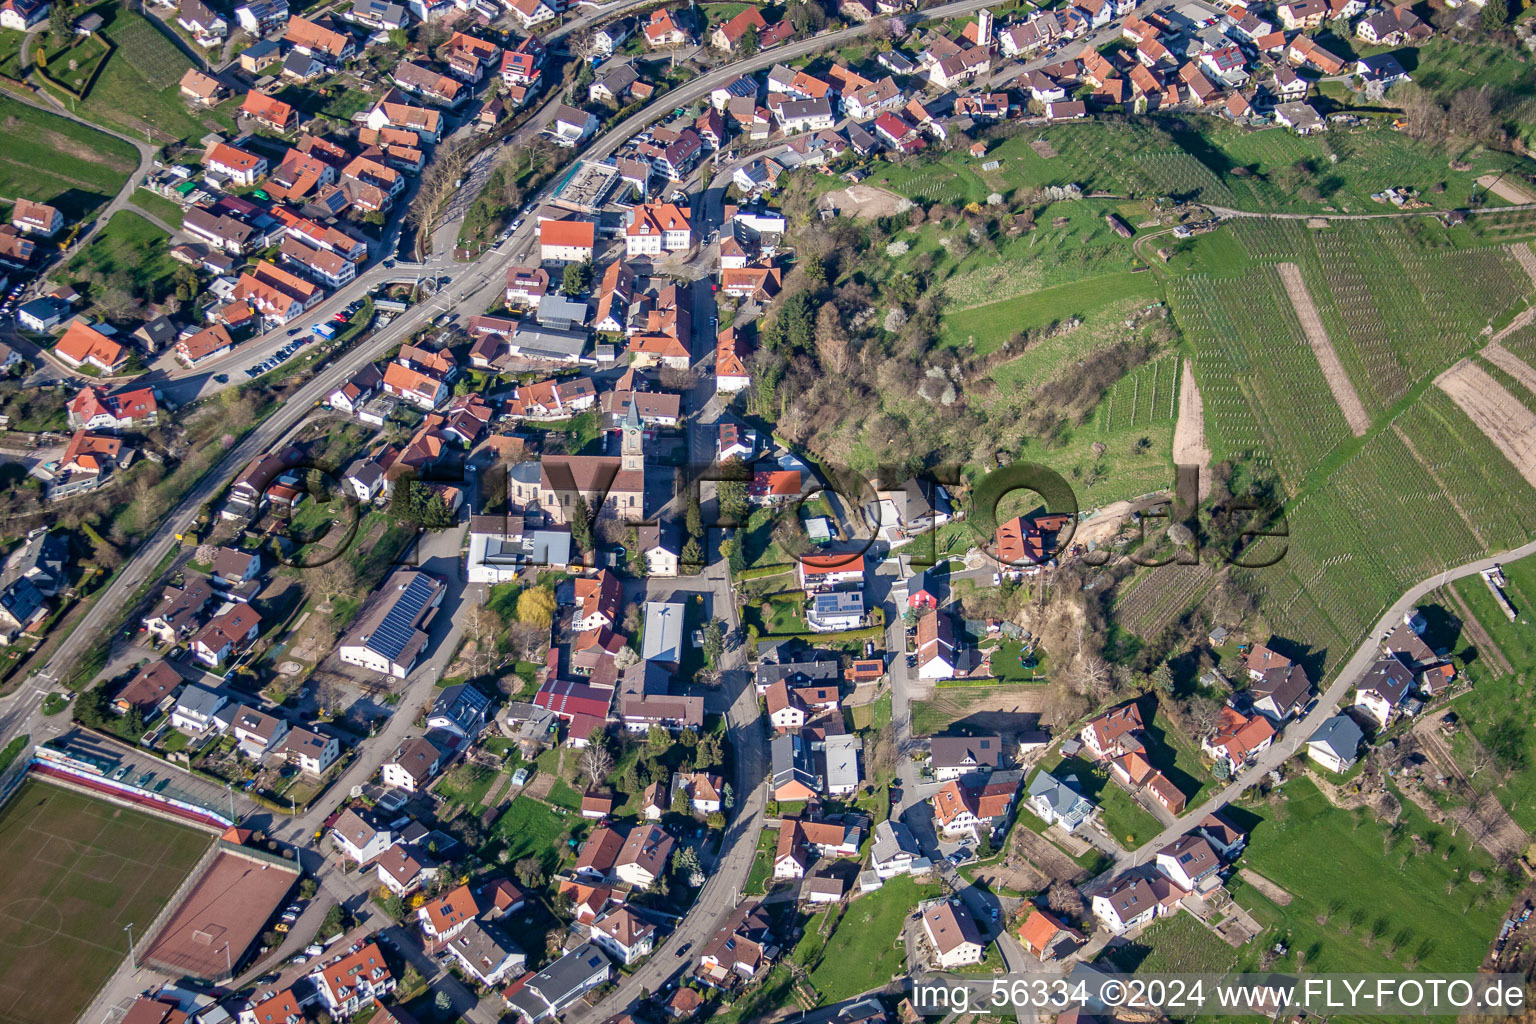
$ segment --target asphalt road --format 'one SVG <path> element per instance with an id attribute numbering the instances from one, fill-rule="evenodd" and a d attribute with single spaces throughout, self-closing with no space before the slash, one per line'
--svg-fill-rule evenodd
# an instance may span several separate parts
<path id="1" fill-rule="evenodd" d="M 1342 665 L 1327 689 L 1303 718 L 1292 722 L 1285 728 L 1282 739 L 1260 754 L 1254 763 L 1214 796 L 1192 809 L 1149 842 L 1116 858 L 1115 865 L 1086 885 L 1091 888 L 1125 868 L 1148 861 L 1157 850 L 1187 832 L 1206 816 L 1229 804 L 1296 753 L 1326 720 L 1336 714 L 1360 678 L 1378 658 L 1380 638 L 1399 623 L 1407 610 L 1417 605 L 1424 596 L 1451 581 L 1471 576 L 1498 563 L 1511 562 L 1536 553 L 1536 540 L 1522 546 L 1449 569 L 1416 584 L 1395 601 L 1380 617 L 1350 658 Z"/>

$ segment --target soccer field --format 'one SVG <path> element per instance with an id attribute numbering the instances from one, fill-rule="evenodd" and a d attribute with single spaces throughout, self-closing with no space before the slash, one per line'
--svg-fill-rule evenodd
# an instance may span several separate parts
<path id="1" fill-rule="evenodd" d="M 4 1024 L 51 1024 L 76 1019 L 127 952 L 126 924 L 133 923 L 137 940 L 213 840 L 210 835 L 48 784 L 28 781 L 0 813 L 0 860 L 8 883 L 0 901 L 0 1021 Z"/>

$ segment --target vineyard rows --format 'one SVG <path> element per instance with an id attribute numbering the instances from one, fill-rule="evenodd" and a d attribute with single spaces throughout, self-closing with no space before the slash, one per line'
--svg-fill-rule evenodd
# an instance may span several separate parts
<path id="1" fill-rule="evenodd" d="M 155 90 L 163 90 L 177 85 L 190 64 L 189 59 L 143 17 L 119 15 L 111 30 L 111 38 L 121 51 L 117 59 L 125 59 Z"/>
<path id="2" fill-rule="evenodd" d="M 1350 433 L 1341 413 L 1333 402 L 1315 356 L 1305 339 L 1276 272 L 1269 267 L 1236 279 L 1214 280 L 1199 274 L 1173 281 L 1170 292 L 1182 329 L 1195 342 L 1197 371 L 1204 403 L 1207 436 L 1217 445 L 1217 458 L 1241 456 L 1270 460 L 1284 481 L 1294 484 Z"/>
<path id="3" fill-rule="evenodd" d="M 1229 228 L 1251 258 L 1260 261 L 1271 262 L 1290 261 L 1303 263 L 1313 258 L 1314 252 L 1310 231 L 1301 221 L 1287 220 L 1239 219 L 1232 222 Z"/>
<path id="4" fill-rule="evenodd" d="M 1431 387 L 1396 422 L 1410 438 L 1415 449 L 1448 491 L 1441 500 L 1452 501 L 1475 523 L 1491 549 L 1505 549 L 1525 542 L 1536 530 L 1536 493 L 1502 454 L 1443 393 Z"/>
<path id="5" fill-rule="evenodd" d="M 1175 419 L 1177 415 L 1179 359 L 1175 356 L 1160 359 L 1137 368 L 1114 385 L 1106 396 L 1099 420 L 1099 434 L 1106 434 L 1117 430 L 1149 425 L 1154 422 Z"/>
<path id="6" fill-rule="evenodd" d="M 1143 640 L 1152 640 L 1180 615 L 1204 596 L 1214 582 L 1215 574 L 1210 565 L 1203 562 L 1198 564 L 1172 564 L 1142 571 L 1131 587 L 1115 604 L 1116 620 Z"/>
<path id="7" fill-rule="evenodd" d="M 1536 324 L 1531 324 L 1506 336 L 1501 342 L 1502 346 L 1523 360 L 1536 366 Z"/>
<path id="8" fill-rule="evenodd" d="M 1195 198 L 1200 201 L 1225 206 L 1233 205 L 1235 198 L 1230 190 L 1206 165 L 1190 154 L 1179 150 L 1137 154 L 1132 158 L 1135 169 L 1145 181 L 1141 192 Z"/>

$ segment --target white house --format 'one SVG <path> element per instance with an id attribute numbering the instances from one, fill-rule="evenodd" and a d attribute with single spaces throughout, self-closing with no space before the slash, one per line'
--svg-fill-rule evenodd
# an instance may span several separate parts
<path id="1" fill-rule="evenodd" d="M 921 858 L 920 848 L 906 825 L 900 821 L 883 820 L 875 826 L 871 851 L 871 865 L 881 879 L 886 879 L 911 872 L 915 862 Z"/>
<path id="2" fill-rule="evenodd" d="M 693 236 L 689 211 L 672 203 L 644 203 L 630 209 L 625 226 L 626 254 L 628 258 L 656 256 L 672 252 L 684 252 L 692 248 Z"/>
<path id="3" fill-rule="evenodd" d="M 632 965 L 650 953 L 654 946 L 655 926 L 639 917 L 626 905 L 621 905 L 605 912 L 589 924 L 589 938 L 621 964 L 627 966 Z"/>
<path id="4" fill-rule="evenodd" d="M 309 976 L 321 1000 L 333 1018 L 347 1018 L 395 990 L 395 981 L 377 944 L 369 943 L 356 952 L 324 965 Z"/>
<path id="5" fill-rule="evenodd" d="M 425 630 L 443 599 L 446 589 L 444 582 L 426 573 L 404 569 L 396 572 L 371 596 L 359 619 L 338 648 L 338 657 L 345 663 L 360 666 L 383 675 L 403 679 L 410 673 L 429 638 Z"/>
<path id="6" fill-rule="evenodd" d="M 417 855 L 415 851 L 403 843 L 396 843 L 382 854 L 375 863 L 376 875 L 380 883 L 396 895 L 403 897 L 417 891 L 438 874 L 438 868 Z"/>
<path id="7" fill-rule="evenodd" d="M 381 767 L 381 778 L 385 785 L 413 793 L 420 791 L 433 778 L 443 765 L 444 755 L 432 742 L 424 737 L 417 737 L 400 744 L 392 758 Z"/>
<path id="8" fill-rule="evenodd" d="M 1380 658 L 1359 682 L 1355 692 L 1355 705 L 1361 707 L 1381 728 L 1385 728 L 1393 718 L 1403 698 L 1411 692 L 1414 679 L 1412 670 L 1396 655 Z"/>
<path id="9" fill-rule="evenodd" d="M 289 725 L 286 721 L 242 705 L 235 714 L 232 723 L 232 733 L 242 753 L 258 760 L 268 752 L 277 750 L 289 730 Z"/>
<path id="10" fill-rule="evenodd" d="M 957 651 L 950 618 L 942 612 L 935 610 L 924 614 L 919 620 L 917 628 L 917 652 L 919 677 L 925 679 L 950 679 L 956 676 Z"/>
<path id="11" fill-rule="evenodd" d="M 1091 819 L 1097 809 L 1093 803 L 1066 783 L 1042 770 L 1029 784 L 1026 805 L 1048 825 L 1058 824 L 1069 833 Z"/>
<path id="12" fill-rule="evenodd" d="M 341 853 L 359 865 L 370 864 L 396 843 L 395 835 L 388 829 L 379 827 L 365 819 L 354 810 L 348 809 L 341 814 L 333 824 L 330 835 L 333 843 Z"/>
<path id="13" fill-rule="evenodd" d="M 1347 772 L 1353 765 L 1364 733 L 1348 715 L 1335 715 L 1323 723 L 1308 740 L 1306 750 L 1308 757 L 1330 771 L 1337 773 Z"/>
<path id="14" fill-rule="evenodd" d="M 220 726 L 216 714 L 228 704 L 227 698 L 216 692 L 201 686 L 189 683 L 183 689 L 172 711 L 171 723 L 173 728 L 193 733 L 199 733 L 206 729 Z"/>
<path id="15" fill-rule="evenodd" d="M 312 776 L 322 775 L 339 757 L 340 745 L 336 737 L 324 735 L 303 727 L 293 727 L 288 732 L 280 748 L 290 764 L 295 764 L 305 773 Z"/>
<path id="16" fill-rule="evenodd" d="M 820 592 L 811 596 L 811 603 L 806 614 L 807 623 L 814 632 L 832 632 L 855 629 L 862 625 L 865 611 L 863 590 Z"/>
<path id="17" fill-rule="evenodd" d="M 1118 935 L 1174 912 L 1185 891 L 1176 887 L 1172 881 L 1159 873 L 1149 878 L 1137 873 L 1127 872 L 1119 877 L 1107 888 L 1093 896 L 1091 903 L 1092 914 L 1113 934 Z"/>
<path id="18" fill-rule="evenodd" d="M 463 969 L 480 984 L 490 988 L 525 971 L 526 954 L 494 925 L 476 920 L 471 922 L 448 941 L 448 946 Z"/>
<path id="19" fill-rule="evenodd" d="M 1215 875 L 1221 869 L 1221 861 L 1214 849 L 1204 836 L 1192 833 L 1181 837 L 1157 852 L 1155 859 L 1155 867 L 1183 890 L 1192 891 L 1201 888 L 1202 881 Z"/>
<path id="20" fill-rule="evenodd" d="M 663 873 L 676 841 L 657 824 L 642 824 L 634 827 L 626 838 L 613 869 L 614 876 L 640 890 L 648 889 Z"/>
<path id="21" fill-rule="evenodd" d="M 923 931 L 934 952 L 935 967 L 945 970 L 981 962 L 986 948 L 986 942 L 963 901 L 957 897 L 933 901 L 922 909 Z"/>

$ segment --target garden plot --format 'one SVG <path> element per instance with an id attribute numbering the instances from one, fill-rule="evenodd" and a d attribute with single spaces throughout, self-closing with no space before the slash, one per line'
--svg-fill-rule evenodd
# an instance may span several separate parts
<path id="1" fill-rule="evenodd" d="M 842 214 L 859 219 L 875 219 L 900 213 L 911 207 L 911 201 L 887 189 L 855 184 L 846 189 L 828 194 L 825 201 Z"/>

